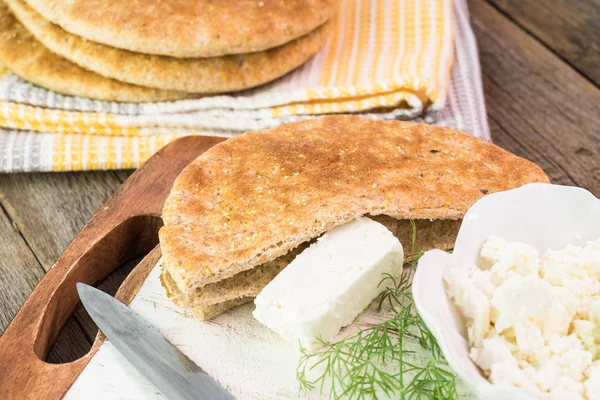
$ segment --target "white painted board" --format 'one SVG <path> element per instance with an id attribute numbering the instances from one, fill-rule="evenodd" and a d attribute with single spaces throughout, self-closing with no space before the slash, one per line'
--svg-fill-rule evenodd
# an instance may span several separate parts
<path id="1" fill-rule="evenodd" d="M 286 342 L 252 317 L 253 303 L 235 308 L 209 321 L 201 321 L 188 316 L 168 299 L 159 279 L 161 259 L 158 261 L 129 306 L 159 329 L 162 334 L 238 399 L 308 399 L 327 398 L 316 392 L 308 396 L 299 396 L 299 388 L 296 379 L 296 370 L 300 356 L 299 345 Z M 65 399 L 164 399 L 161 393 L 126 360 L 119 353 L 109 341 L 105 341 L 84 370 L 66 394 Z M 361 324 L 379 323 L 384 317 L 371 306 L 360 319 Z M 466 389 L 462 386 L 459 391 L 466 393 Z"/>

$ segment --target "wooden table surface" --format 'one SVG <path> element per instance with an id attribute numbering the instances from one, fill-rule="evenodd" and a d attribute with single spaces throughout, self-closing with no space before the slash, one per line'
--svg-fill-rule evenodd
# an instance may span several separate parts
<path id="1" fill-rule="evenodd" d="M 600 5 L 600 0 L 470 0 L 469 4 L 473 28 L 478 40 L 489 121 L 494 143 L 541 166 L 555 184 L 582 186 L 600 197 Z M 109 172 L 0 174 L 0 333 L 4 330 L 27 296 L 86 222 L 131 173 L 126 171 Z M 48 362 L 63 362 L 75 359 L 88 351 L 97 329 L 83 310 L 79 309 L 71 319 L 48 357 Z M 113 293 L 131 266 L 124 266 L 101 285 Z"/>

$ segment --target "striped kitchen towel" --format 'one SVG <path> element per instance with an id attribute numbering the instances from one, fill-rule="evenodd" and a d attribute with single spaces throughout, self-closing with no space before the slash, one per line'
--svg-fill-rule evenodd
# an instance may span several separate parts
<path id="1" fill-rule="evenodd" d="M 32 85 L 7 72 L 0 75 L 0 128 L 0 172 L 41 170 L 46 171 L 135 168 L 168 142 L 184 135 L 233 136 L 245 131 L 270 127 L 282 123 L 330 113 L 358 112 L 374 118 L 389 119 L 412 119 L 423 117 L 428 121 L 453 126 L 488 139 L 483 106 L 477 56 L 464 0 L 430 0 L 342 0 L 335 33 L 321 52 L 299 69 L 270 84 L 235 95 L 205 97 L 201 99 L 162 103 L 129 104 L 104 102 L 61 95 Z M 457 61 L 450 81 L 450 68 L 454 57 Z"/>

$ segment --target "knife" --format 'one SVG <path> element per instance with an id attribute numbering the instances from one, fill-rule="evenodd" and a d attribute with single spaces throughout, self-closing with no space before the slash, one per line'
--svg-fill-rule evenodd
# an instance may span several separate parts
<path id="1" fill-rule="evenodd" d="M 91 286 L 81 283 L 77 283 L 77 291 L 82 302 L 92 319 L 119 352 L 141 373 L 146 377 L 169 399 L 192 399 L 196 400 L 207 399 L 214 400 L 235 399 L 204 371 L 162 336 L 159 331 L 130 308 L 111 296 Z"/>

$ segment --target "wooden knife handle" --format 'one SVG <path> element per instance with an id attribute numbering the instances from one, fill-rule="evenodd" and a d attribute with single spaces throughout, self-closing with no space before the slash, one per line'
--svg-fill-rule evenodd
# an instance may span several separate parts
<path id="1" fill-rule="evenodd" d="M 84 282 L 92 285 L 96 284 L 125 262 L 135 257 L 149 252 L 158 242 L 157 234 L 162 222 L 160 218 L 162 207 L 176 177 L 186 165 L 203 152 L 224 139 L 194 136 L 178 139 L 161 150 L 132 175 L 101 208 L 76 237 L 37 286 L 18 312 L 0 339 L 0 399 L 50 399 L 62 397 L 90 360 L 92 352 L 74 362 L 63 364 L 51 364 L 44 362 L 49 350 L 79 302 L 75 282 Z"/>

